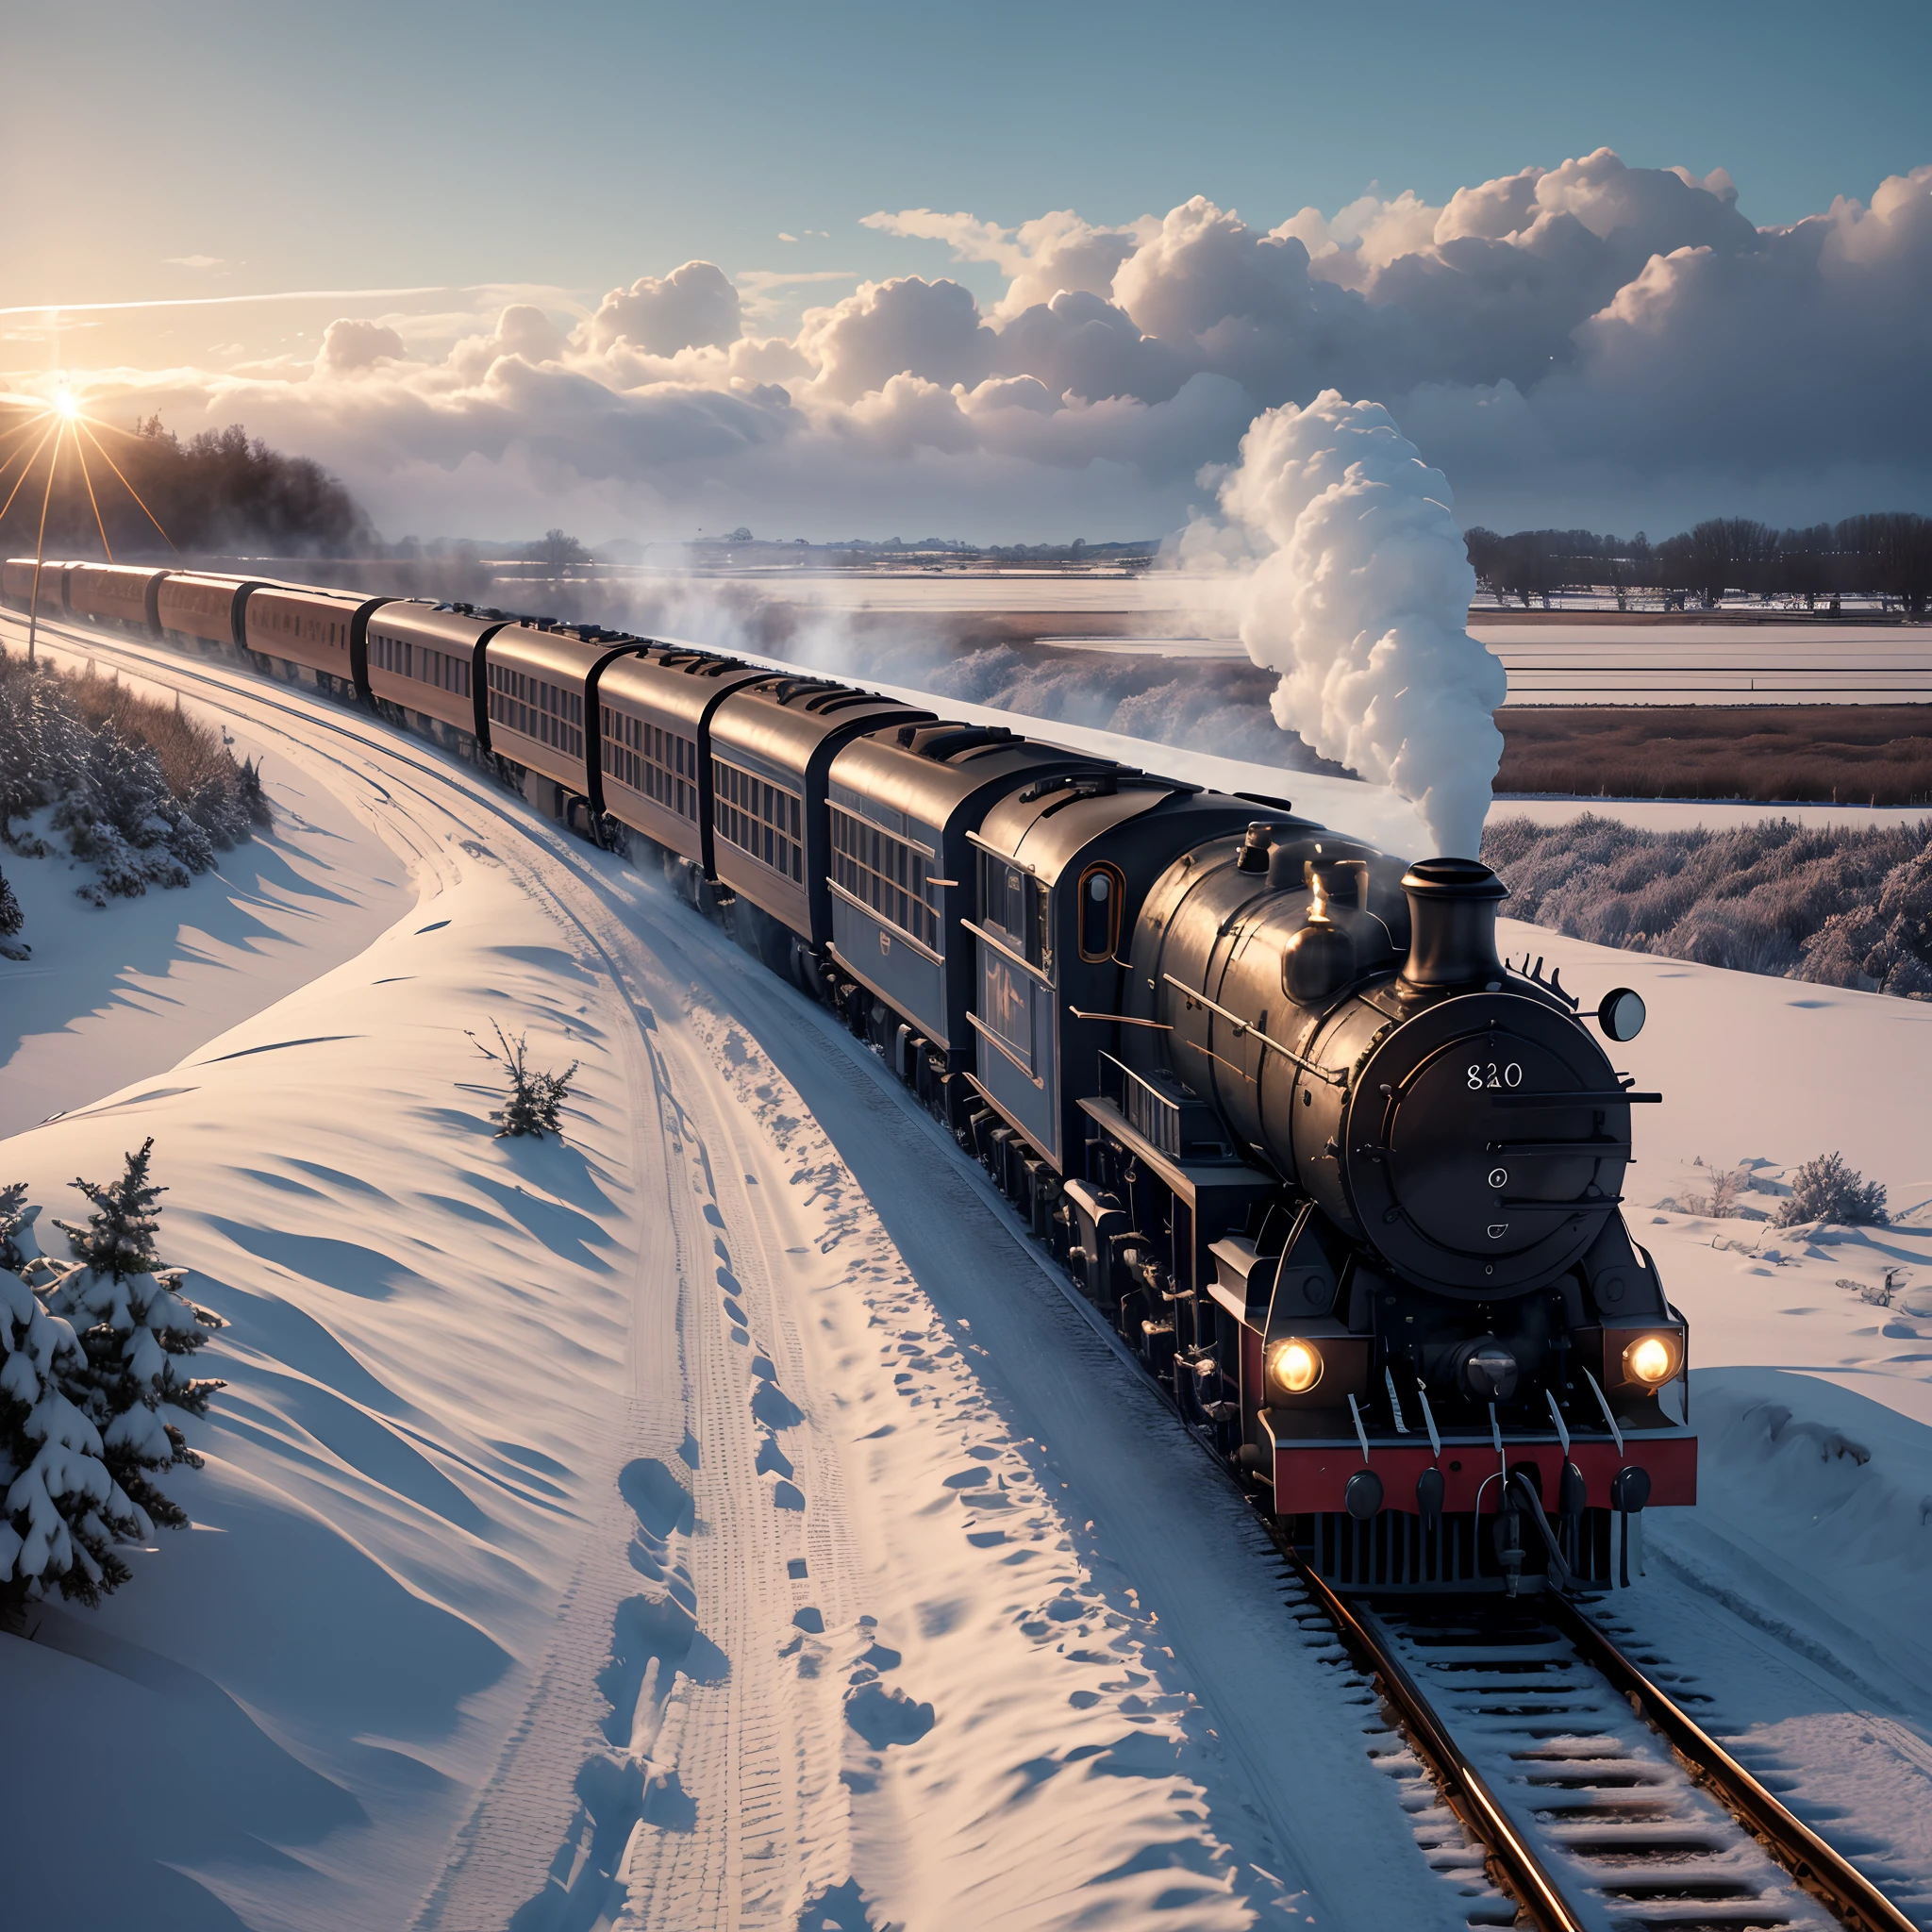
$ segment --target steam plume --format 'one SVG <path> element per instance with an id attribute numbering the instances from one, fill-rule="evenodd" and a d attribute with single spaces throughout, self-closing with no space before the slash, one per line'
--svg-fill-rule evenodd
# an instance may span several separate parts
<path id="1" fill-rule="evenodd" d="M 1474 581 L 1442 473 L 1427 467 L 1384 408 L 1327 390 L 1305 408 L 1288 405 L 1257 416 L 1241 441 L 1239 462 L 1221 488 L 1222 508 L 1268 547 L 1249 582 L 1239 630 L 1254 662 L 1283 674 L 1270 703 L 1278 724 L 1366 778 L 1389 783 L 1416 806 L 1441 855 L 1475 857 L 1504 742 L 1491 715 L 1507 693 L 1505 670 L 1464 627 Z"/>

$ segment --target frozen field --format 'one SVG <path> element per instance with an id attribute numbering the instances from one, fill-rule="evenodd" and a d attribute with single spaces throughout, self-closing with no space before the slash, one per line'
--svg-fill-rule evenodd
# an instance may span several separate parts
<path id="1" fill-rule="evenodd" d="M 1644 620 L 1620 625 L 1607 612 L 1581 623 L 1559 612 L 1498 616 L 1476 609 L 1470 632 L 1501 658 L 1509 674 L 1509 705 L 1888 704 L 1932 702 L 1932 624 L 1781 621 L 1773 613 L 1730 622 Z M 972 619 L 997 620 L 1003 636 L 1049 648 L 1177 660 L 1245 660 L 1238 636 L 1241 578 L 1156 570 L 1119 575 L 940 571 L 928 574 L 780 575 L 709 578 L 623 576 L 608 581 L 675 614 L 728 601 L 737 615 L 772 602 L 828 625 L 861 619 L 916 633 L 920 618 L 970 632 Z"/>
<path id="2" fill-rule="evenodd" d="M 166 1255 L 194 1267 L 191 1291 L 230 1319 L 205 1358 L 231 1383 L 193 1438 L 210 1461 L 180 1489 L 194 1517 L 99 1614 L 50 1610 L 31 1645 L 0 1641 L 10 1905 L 22 1923 L 275 1928 L 906 1927 L 1457 1927 L 1496 1908 L 1471 1853 L 1212 1472 L 943 1136 L 854 1041 L 653 880 L 569 839 L 470 769 L 342 709 L 156 648 L 116 643 L 111 655 L 266 751 L 298 910 L 340 891 L 342 912 L 276 928 L 302 970 L 189 1024 L 103 961 L 143 947 L 142 988 L 192 965 L 212 914 L 175 892 L 42 931 L 34 1041 L 71 1041 L 65 1116 L 0 1142 L 0 1174 L 66 1213 L 66 1183 L 155 1133 Z M 1653 1021 L 1624 1063 L 1669 1102 L 1644 1113 L 1629 1210 L 1691 1321 L 1706 1501 L 1650 1533 L 1649 1574 L 1619 1610 L 1782 1790 L 1932 1924 L 1932 1650 L 1923 1631 L 1932 1482 L 1927 1124 L 1932 1008 L 1592 949 L 1530 927 L 1511 932 L 1591 996 L 1618 979 L 1643 991 Z M 1683 1207 L 1713 1163 L 1775 1177 L 1832 1145 L 1890 1187 L 1902 1225 L 1847 1241 L 1792 1241 Z M 486 1071 L 462 1034 L 493 1019 L 528 1033 L 540 1065 L 584 1064 L 563 1147 L 493 1141 Z M 1191 775 L 1274 791 L 1403 850 L 1414 819 L 1386 792 L 1193 757 Z M 91 1761 L 165 1766 L 105 1837 L 75 1816 L 76 1735 Z M 106 983 L 124 1082 L 85 1041 Z M 1860 1297 L 1903 1269 L 1890 1307 Z"/>
<path id="3" fill-rule="evenodd" d="M 1508 705 L 1632 705 L 1896 704 L 1932 701 L 1932 626 L 1835 625 L 1830 628 L 1774 625 L 1652 626 L 1485 625 L 1476 620 L 1470 632 L 1505 663 L 1509 681 Z M 1240 661 L 1245 655 L 1237 638 L 1204 633 L 1193 637 L 1041 636 L 1042 646 L 1135 657 Z"/>

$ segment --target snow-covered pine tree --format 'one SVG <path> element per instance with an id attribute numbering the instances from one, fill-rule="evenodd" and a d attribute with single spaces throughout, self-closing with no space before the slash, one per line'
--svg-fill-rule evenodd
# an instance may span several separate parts
<path id="1" fill-rule="evenodd" d="M 160 1267 L 155 1246 L 161 1188 L 150 1179 L 153 1141 L 126 1154 L 124 1174 L 113 1183 L 74 1182 L 94 1209 L 85 1224 L 59 1222 L 76 1258 L 43 1297 L 49 1310 L 74 1324 L 86 1358 L 75 1399 L 100 1432 L 106 1466 L 146 1524 L 184 1527 L 187 1512 L 153 1482 L 152 1474 L 179 1465 L 203 1466 L 177 1425 L 160 1413 L 165 1407 L 201 1417 L 224 1381 L 184 1374 L 179 1360 L 201 1347 L 222 1318 L 177 1292 L 186 1270 Z"/>
<path id="2" fill-rule="evenodd" d="M 32 1226 L 40 1209 L 25 1205 L 25 1186 L 18 1182 L 0 1189 L 0 1627 L 17 1627 L 25 1603 L 56 1586 L 63 1595 L 92 1604 L 131 1574 L 113 1546 L 120 1538 L 142 1533 L 142 1517 L 107 1468 L 100 1433 L 70 1398 L 67 1385 L 86 1373 L 86 1357 L 70 1324 L 47 1312 L 34 1290 L 62 1272 L 42 1255 Z"/>
<path id="3" fill-rule="evenodd" d="M 489 1116 L 499 1124 L 496 1138 L 556 1135 L 561 1140 L 560 1111 L 581 1062 L 574 1061 L 560 1074 L 533 1071 L 528 1067 L 525 1035 L 510 1042 L 498 1023 L 491 1022 L 501 1051 L 492 1051 L 473 1033 L 468 1034 L 483 1057 L 502 1068 L 510 1087 L 504 1107 Z"/>
<path id="4" fill-rule="evenodd" d="M 5 877 L 4 873 L 0 873 L 0 958 L 24 958 L 29 957 L 29 949 L 16 938 L 24 922 L 23 912 L 13 890 Z"/>

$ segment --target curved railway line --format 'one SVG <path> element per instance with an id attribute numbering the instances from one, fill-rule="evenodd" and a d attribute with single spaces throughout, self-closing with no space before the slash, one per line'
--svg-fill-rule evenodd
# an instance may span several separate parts
<path id="1" fill-rule="evenodd" d="M 1333 1626 L 1345 1651 L 1376 1689 L 1457 1817 L 1488 1852 L 1491 1875 L 1541 1932 L 1733 1932 L 1733 1928 L 1922 1932 L 1860 1871 L 1787 1808 L 1645 1669 L 1657 1660 L 1633 1655 L 1579 1606 L 1561 1596 L 1342 1598 L 1275 1532 L 1272 1532 L 1311 1606 Z M 106 658 L 241 712 L 232 685 L 172 649 L 57 623 L 42 626 L 56 650 Z M 1123 1355 L 1128 1353 L 1058 1268 L 1050 1272 Z M 297 713 L 272 687 L 252 696 L 257 711 Z M 560 907 L 600 952 L 607 950 L 581 919 Z M 358 762 L 359 777 L 382 791 L 381 779 Z M 345 719 L 341 738 L 365 741 Z"/>

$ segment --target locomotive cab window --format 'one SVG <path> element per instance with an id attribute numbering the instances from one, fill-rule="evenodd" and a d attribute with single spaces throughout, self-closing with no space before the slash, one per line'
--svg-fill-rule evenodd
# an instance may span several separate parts
<path id="1" fill-rule="evenodd" d="M 1112 865 L 1102 863 L 1090 866 L 1081 874 L 1078 887 L 1077 924 L 1080 958 L 1089 964 L 1108 961 L 1117 957 L 1124 879 Z"/>

